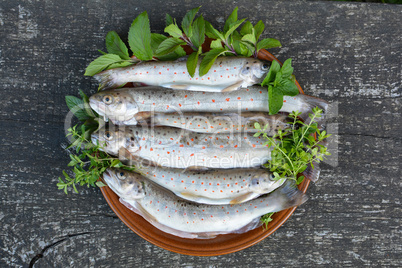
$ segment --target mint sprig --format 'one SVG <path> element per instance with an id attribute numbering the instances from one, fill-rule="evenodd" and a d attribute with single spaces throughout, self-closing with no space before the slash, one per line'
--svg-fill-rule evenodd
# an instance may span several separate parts
<path id="1" fill-rule="evenodd" d="M 293 68 L 291 65 L 291 59 L 287 59 L 281 68 L 278 62 L 274 60 L 271 65 L 270 69 L 268 73 L 261 84 L 261 86 L 268 86 L 269 110 L 269 114 L 275 114 L 279 112 L 283 105 L 283 96 L 295 96 L 299 94 L 299 91 L 295 83 L 295 80 L 293 74 Z"/>
<path id="2" fill-rule="evenodd" d="M 184 18 L 179 26 L 174 18 L 166 13 L 166 28 L 163 30 L 170 36 L 166 36 L 150 32 L 150 24 L 147 12 L 143 12 L 139 16 L 135 18 L 129 30 L 128 37 L 128 41 L 131 52 L 131 57 L 127 47 L 116 32 L 112 31 L 107 34 L 106 39 L 106 46 L 108 53 L 100 51 L 103 55 L 95 59 L 86 69 L 85 76 L 92 76 L 104 70 L 132 65 L 141 60 L 149 60 L 153 59 L 164 60 L 173 60 L 185 56 L 186 54 L 182 46 L 186 45 L 193 50 L 187 60 L 187 68 L 190 75 L 194 76 L 199 57 L 202 56 L 202 68 L 199 69 L 199 75 L 202 76 L 206 74 L 218 56 L 250 56 L 257 57 L 258 50 L 281 46 L 280 42 L 275 39 L 269 38 L 258 41 L 265 28 L 264 23 L 260 20 L 254 27 L 250 22 L 245 19 L 238 19 L 238 8 L 236 7 L 226 20 L 222 31 L 215 29 L 212 24 L 206 21 L 202 15 L 196 17 L 201 7 L 196 7 L 185 14 Z M 205 42 L 207 36 L 214 39 L 211 44 L 211 51 L 203 53 L 202 46 Z M 239 27 L 243 25 L 239 32 Z"/>

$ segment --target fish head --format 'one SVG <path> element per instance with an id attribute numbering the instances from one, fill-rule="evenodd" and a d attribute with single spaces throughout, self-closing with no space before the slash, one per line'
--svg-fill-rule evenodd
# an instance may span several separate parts
<path id="1" fill-rule="evenodd" d="M 121 127 L 117 128 L 113 125 L 108 128 L 104 127 L 95 132 L 91 133 L 91 140 L 95 145 L 99 145 L 103 151 L 113 155 L 118 155 L 121 148 L 125 148 L 130 152 L 134 152 L 139 150 L 140 146 L 134 134 L 130 129 L 126 129 L 126 127 Z"/>
<path id="2" fill-rule="evenodd" d="M 250 188 L 253 192 L 263 194 L 269 192 L 276 187 L 274 186 L 281 183 L 277 180 L 274 180 L 274 175 L 269 173 L 264 173 L 263 175 L 259 174 L 254 176 L 251 180 Z"/>
<path id="3" fill-rule="evenodd" d="M 89 103 L 92 109 L 94 110 L 101 116 L 109 118 L 113 121 L 125 121 L 133 119 L 135 114 L 139 112 L 139 108 L 137 104 L 127 91 L 124 89 L 115 89 L 113 90 L 108 90 L 99 92 L 95 94 L 89 98 Z"/>
<path id="4" fill-rule="evenodd" d="M 247 61 L 243 67 L 240 72 L 240 77 L 244 80 L 250 85 L 260 83 L 262 82 L 269 70 L 269 66 L 270 66 L 269 62 L 257 59 L 251 59 Z"/>
<path id="5" fill-rule="evenodd" d="M 128 200 L 139 199 L 145 197 L 145 191 L 144 178 L 140 174 L 121 169 L 113 168 L 107 168 L 103 174 L 103 179 L 108 186 L 119 196 L 124 199 Z"/>

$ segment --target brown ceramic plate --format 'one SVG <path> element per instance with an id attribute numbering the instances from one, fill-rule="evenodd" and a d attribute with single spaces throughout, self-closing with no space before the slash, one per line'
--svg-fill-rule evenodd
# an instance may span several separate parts
<path id="1" fill-rule="evenodd" d="M 101 192 L 109 205 L 115 213 L 131 230 L 144 239 L 155 245 L 170 251 L 187 255 L 202 256 L 213 256 L 227 254 L 242 250 L 251 246 L 259 242 L 267 237 L 277 230 L 291 215 L 295 211 L 296 207 L 291 208 L 274 214 L 270 223 L 267 229 L 260 227 L 243 234 L 233 234 L 219 235 L 213 239 L 188 239 L 177 237 L 161 231 L 153 226 L 140 216 L 127 208 L 119 202 L 119 197 L 108 187 L 106 186 L 101 188 Z M 258 58 L 269 61 L 278 60 L 270 53 L 264 50 L 258 54 Z M 310 181 L 306 179 L 299 185 L 299 189 L 305 193 Z M 296 82 L 300 92 L 303 93 L 300 85 Z"/>

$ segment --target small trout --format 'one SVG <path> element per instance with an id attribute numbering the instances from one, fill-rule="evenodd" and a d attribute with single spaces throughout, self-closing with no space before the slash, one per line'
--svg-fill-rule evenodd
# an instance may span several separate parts
<path id="1" fill-rule="evenodd" d="M 174 61 L 153 61 L 141 62 L 135 65 L 122 68 L 117 68 L 104 71 L 94 76 L 100 83 L 100 89 L 117 88 L 129 82 L 141 83 L 154 86 L 160 86 L 168 88 L 195 91 L 223 92 L 236 90 L 242 87 L 250 86 L 262 82 L 269 69 L 270 63 L 257 59 L 241 57 L 218 57 L 209 72 L 200 78 L 197 66 L 194 77 L 190 76 L 187 70 L 186 61 L 182 59 Z"/>
<path id="2" fill-rule="evenodd" d="M 156 165 L 175 168 L 245 168 L 258 167 L 270 160 L 270 152 L 273 150 L 264 145 L 264 139 L 260 136 L 255 138 L 252 133 L 208 134 L 198 133 L 181 129 L 168 127 L 143 128 L 139 126 L 121 126 L 117 129 L 111 125 L 108 131 L 105 127 L 92 134 L 92 143 L 103 145 L 103 150 L 110 154 L 128 158 L 133 157 L 146 160 Z"/>
<path id="3" fill-rule="evenodd" d="M 254 127 L 254 123 L 258 123 L 262 126 L 268 125 L 269 127 L 264 131 L 270 136 L 274 136 L 278 130 L 283 130 L 288 129 L 292 126 L 289 123 L 290 118 L 285 114 L 269 115 L 268 113 L 248 112 L 242 113 L 191 113 L 156 113 L 146 119 L 142 119 L 138 118 L 139 122 L 138 123 L 142 125 L 167 126 L 179 128 L 201 133 L 227 133 L 244 132 L 255 133 L 259 131 Z"/>
<path id="4" fill-rule="evenodd" d="M 256 198 L 261 195 L 271 192 L 282 185 L 285 180 L 274 180 L 274 175 L 267 170 L 261 169 L 233 169 L 227 170 L 223 169 L 209 170 L 200 170 L 196 171 L 188 169 L 185 170 L 181 169 L 158 167 L 146 165 L 141 165 L 139 162 L 135 164 L 136 171 L 152 181 L 171 191 L 176 195 L 187 200 L 199 203 L 215 205 L 224 204 L 233 204 L 242 203 Z M 122 179 L 125 177 L 133 176 L 130 171 L 122 170 L 117 170 L 115 173 L 118 178 Z"/>
<path id="5" fill-rule="evenodd" d="M 172 193 L 148 180 L 139 174 L 133 173 L 128 173 L 121 176 L 117 174 L 117 170 L 107 169 L 103 175 L 104 180 L 109 187 L 119 196 L 122 203 L 160 230 L 179 237 L 205 239 L 212 238 L 219 234 L 238 233 L 243 233 L 255 228 L 260 225 L 259 217 L 267 213 L 279 211 L 302 204 L 307 200 L 306 196 L 289 182 L 287 182 L 282 186 L 270 194 L 258 198 L 241 204 L 229 205 L 215 205 L 199 204 L 181 199 Z"/>
<path id="6" fill-rule="evenodd" d="M 158 87 L 149 87 L 127 88 L 117 89 L 99 92 L 90 97 L 90 106 L 101 116 L 108 118 L 115 124 L 137 125 L 138 121 L 149 117 L 154 113 L 195 113 L 199 112 L 218 113 L 264 112 L 269 112 L 268 103 L 268 92 L 266 88 L 254 86 L 246 89 L 230 92 L 221 93 L 188 91 L 182 90 L 170 90 Z M 284 102 L 280 112 L 289 113 L 296 110 L 301 112 L 300 118 L 305 121 L 309 119 L 308 115 L 312 112 L 312 108 L 319 107 L 325 113 L 329 104 L 325 100 L 301 94 L 293 97 L 288 96 L 284 96 Z"/>

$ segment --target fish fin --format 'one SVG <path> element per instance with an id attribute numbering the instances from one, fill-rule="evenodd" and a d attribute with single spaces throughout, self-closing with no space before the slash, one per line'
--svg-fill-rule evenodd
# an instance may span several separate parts
<path id="1" fill-rule="evenodd" d="M 213 238 L 217 235 L 213 233 L 192 233 L 178 230 L 165 225 L 160 223 L 157 219 L 143 208 L 138 202 L 134 201 L 127 201 L 121 198 L 120 197 L 120 202 L 126 207 L 142 217 L 151 224 L 158 229 L 166 233 L 176 236 L 184 238 L 193 239 L 209 239 Z"/>
<path id="2" fill-rule="evenodd" d="M 314 163 L 313 165 L 309 164 L 305 170 L 302 173 L 305 177 L 314 182 L 316 182 L 318 180 L 320 173 L 320 169 L 318 163 Z"/>
<path id="3" fill-rule="evenodd" d="M 277 204 L 271 212 L 275 212 L 283 210 L 291 207 L 298 206 L 302 204 L 308 200 L 307 196 L 302 192 L 298 189 L 294 181 L 287 180 L 283 185 L 273 192 L 267 195 L 265 203 L 269 204 L 271 202 Z"/>
<path id="4" fill-rule="evenodd" d="M 138 121 L 143 121 L 148 119 L 152 116 L 153 116 L 154 113 L 152 112 L 146 111 L 148 112 L 144 111 L 143 112 L 139 112 L 134 115 L 134 118 Z"/>
<path id="5" fill-rule="evenodd" d="M 252 192 L 251 193 L 247 193 L 242 195 L 235 198 L 230 201 L 230 204 L 239 204 L 245 202 L 254 198 L 258 197 L 261 194 L 259 194 Z"/>
<path id="6" fill-rule="evenodd" d="M 238 90 L 240 88 L 241 88 L 243 82 L 241 81 L 238 82 L 223 89 L 222 90 L 221 92 L 228 92 Z"/>
<path id="7" fill-rule="evenodd" d="M 260 217 L 254 218 L 251 222 L 244 226 L 232 232 L 238 234 L 247 232 L 256 228 L 262 225 L 262 223 L 260 219 Z"/>
<path id="8" fill-rule="evenodd" d="M 140 215 L 145 219 L 151 223 L 158 223 L 158 220 L 141 206 L 141 204 L 140 204 L 134 200 L 134 201 L 129 202 L 122 198 L 120 198 L 119 201 L 128 208 L 136 213 Z"/>
<path id="9" fill-rule="evenodd" d="M 101 72 L 93 76 L 100 84 L 98 89 L 101 90 L 117 88 L 122 86 L 127 83 L 125 82 L 127 81 L 119 81 L 118 78 L 117 71 L 123 68 L 119 68 L 115 69 L 112 69 Z"/>
<path id="10" fill-rule="evenodd" d="M 190 166 L 186 168 L 185 168 L 183 172 L 190 171 L 204 171 L 209 170 L 209 168 L 204 166 Z"/>
<path id="11" fill-rule="evenodd" d="M 166 87 L 179 90 L 185 90 L 189 88 L 189 85 L 181 84 L 165 84 L 160 86 L 165 87 Z"/>
<path id="12" fill-rule="evenodd" d="M 302 94 L 299 94 L 298 97 L 301 98 L 302 104 L 302 106 L 300 110 L 301 113 L 300 117 L 305 123 L 309 123 L 310 119 L 309 114 L 313 113 L 312 110 L 313 108 L 317 107 L 324 111 L 323 112 L 321 116 L 321 117 L 316 119 L 319 130 L 323 128 L 322 124 L 323 124 L 328 107 L 329 103 L 326 101 L 322 99 Z"/>

